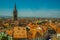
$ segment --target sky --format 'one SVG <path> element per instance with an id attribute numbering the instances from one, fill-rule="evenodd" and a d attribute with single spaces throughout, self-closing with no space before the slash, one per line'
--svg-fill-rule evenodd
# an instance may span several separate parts
<path id="1" fill-rule="evenodd" d="M 17 10 L 18 12 L 18 16 L 21 17 L 49 17 L 56 18 L 60 18 L 60 0 L 0 0 L 0 16 L 13 16 L 14 4 L 16 3 Z"/>

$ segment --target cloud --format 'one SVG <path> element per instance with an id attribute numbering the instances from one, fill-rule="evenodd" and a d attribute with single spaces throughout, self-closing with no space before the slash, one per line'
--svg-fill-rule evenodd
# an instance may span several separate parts
<path id="1" fill-rule="evenodd" d="M 53 9 L 48 10 L 44 10 L 40 9 L 38 10 L 26 9 L 21 9 L 23 10 L 19 10 L 18 13 L 19 15 L 17 16 L 21 16 L 30 17 L 60 17 L 59 14 L 60 16 L 60 10 L 51 10 Z"/>
<path id="2" fill-rule="evenodd" d="M 37 9 L 32 10 L 34 9 L 18 9 L 18 16 L 21 17 L 50 17 L 59 18 L 60 16 L 60 10 L 55 10 L 51 9 L 47 10 L 41 9 L 35 10 Z M 8 9 L 4 10 L 0 10 L 0 15 L 7 16 L 13 16 L 13 9 Z"/>
<path id="3" fill-rule="evenodd" d="M 8 9 L 4 9 L 0 10 L 0 16 L 13 16 L 13 15 L 12 11 L 14 10 Z"/>

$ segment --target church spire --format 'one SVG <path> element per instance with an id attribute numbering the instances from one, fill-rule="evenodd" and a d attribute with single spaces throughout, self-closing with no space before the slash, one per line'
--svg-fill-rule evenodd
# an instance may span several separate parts
<path id="1" fill-rule="evenodd" d="M 14 11 L 17 11 L 16 6 L 16 2 L 14 6 Z"/>
<path id="2" fill-rule="evenodd" d="M 15 2 L 13 14 L 14 20 L 17 20 L 17 13 L 16 4 Z"/>
<path id="3" fill-rule="evenodd" d="M 15 11 L 16 9 L 16 4 L 15 2 L 14 9 Z"/>

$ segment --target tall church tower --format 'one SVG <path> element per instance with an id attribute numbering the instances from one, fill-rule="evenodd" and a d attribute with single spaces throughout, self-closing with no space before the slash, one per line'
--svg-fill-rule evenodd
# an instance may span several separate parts
<path id="1" fill-rule="evenodd" d="M 13 16 L 14 20 L 17 20 L 17 14 L 16 3 L 14 6 Z"/>

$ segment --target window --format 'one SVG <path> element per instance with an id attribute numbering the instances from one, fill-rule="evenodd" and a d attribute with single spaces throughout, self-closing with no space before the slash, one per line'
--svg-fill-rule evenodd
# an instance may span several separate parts
<path id="1" fill-rule="evenodd" d="M 20 30 L 20 28 L 17 29 Z"/>
<path id="2" fill-rule="evenodd" d="M 24 27 L 23 30 L 25 30 Z"/>

